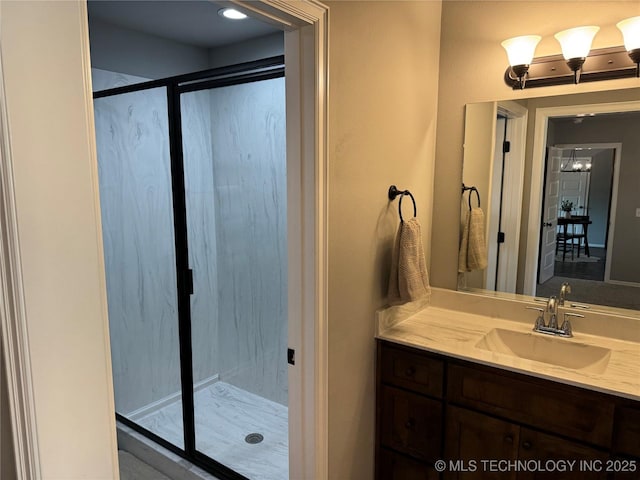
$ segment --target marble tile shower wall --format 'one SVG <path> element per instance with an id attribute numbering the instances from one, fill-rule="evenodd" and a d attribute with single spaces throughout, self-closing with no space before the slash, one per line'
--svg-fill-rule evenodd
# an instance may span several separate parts
<path id="1" fill-rule="evenodd" d="M 175 260 L 167 119 L 166 114 L 166 95 L 162 88 L 94 100 L 104 248 L 116 411 L 127 414 L 176 392 L 180 387 L 180 378 L 175 277 Z"/>
<path id="2" fill-rule="evenodd" d="M 99 99 L 94 102 L 105 257 L 114 385 L 117 412 L 126 414 L 178 393 L 180 389 L 180 374 L 173 223 L 166 91 L 160 88 Z M 198 266 L 198 290 L 192 298 L 194 345 L 194 380 L 198 382 L 213 377 L 218 371 L 216 348 L 217 331 L 216 312 L 215 240 L 211 157 L 210 106 L 208 98 L 193 109 L 194 117 L 185 119 L 185 143 L 190 146 L 186 154 L 199 149 L 205 154 L 201 161 L 188 163 L 185 173 L 193 188 L 189 193 L 189 237 L 195 239 L 190 255 L 190 264 Z M 92 73 L 94 91 L 141 82 L 143 78 L 94 69 Z"/>
<path id="3" fill-rule="evenodd" d="M 216 214 L 213 179 L 211 120 L 209 96 L 207 90 L 182 95 L 181 100 L 184 169 L 187 210 L 187 219 L 189 264 L 193 272 L 194 292 L 191 299 L 192 350 L 194 383 L 210 380 L 219 373 L 219 357 L 218 352 L 220 340 L 218 326 L 218 265 L 216 239 Z"/>
<path id="4" fill-rule="evenodd" d="M 285 99 L 284 78 L 219 88 L 211 91 L 213 161 L 216 202 L 216 228 L 218 255 L 218 285 L 220 378 L 225 381 L 255 394 L 286 405 L 288 388 L 286 355 L 287 339 L 287 267 Z"/>
<path id="5" fill-rule="evenodd" d="M 232 384 L 285 405 L 287 401 L 286 194 L 284 78 L 182 95 L 183 125 L 190 265 L 194 270 L 194 294 L 192 298 L 194 377 L 196 383 L 216 375 Z M 103 223 L 111 331 L 111 339 L 117 411 L 125 414 L 179 392 L 179 365 L 173 241 L 165 91 L 160 89 L 97 100 L 95 104 Z M 136 83 L 146 79 L 93 69 L 94 90 Z"/>

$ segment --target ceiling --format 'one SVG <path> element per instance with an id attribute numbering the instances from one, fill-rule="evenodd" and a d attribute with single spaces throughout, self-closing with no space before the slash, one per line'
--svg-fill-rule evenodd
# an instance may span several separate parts
<path id="1" fill-rule="evenodd" d="M 213 48 L 243 41 L 277 32 L 278 29 L 266 23 L 250 18 L 242 20 L 229 20 L 222 17 L 217 13 L 221 6 L 211 1 L 205 0 L 162 0 L 158 1 L 118 0 L 107 1 L 101 0 L 88 0 L 89 19 L 102 21 L 122 27 L 186 44 L 204 48 Z"/>
<path id="2" fill-rule="evenodd" d="M 555 125 L 570 124 L 587 124 L 591 122 L 599 122 L 603 120 L 603 118 L 612 119 L 620 119 L 632 122 L 636 122 L 640 121 L 640 111 L 631 111 L 627 112 L 604 113 L 592 114 L 571 115 L 564 117 L 553 117 L 549 119 L 549 122 Z"/>

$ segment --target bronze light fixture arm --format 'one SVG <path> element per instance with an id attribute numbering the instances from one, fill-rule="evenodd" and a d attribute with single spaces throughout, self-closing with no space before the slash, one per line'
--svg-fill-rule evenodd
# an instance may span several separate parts
<path id="1" fill-rule="evenodd" d="M 638 48 L 632 50 L 628 52 L 628 54 L 630 58 L 636 65 L 636 77 L 640 78 L 640 48 Z"/>
<path id="2" fill-rule="evenodd" d="M 526 73 L 520 79 L 515 67 L 507 67 L 504 77 L 506 84 L 516 90 L 526 88 L 533 88 L 546 86 L 563 85 L 613 79 L 639 77 L 640 48 L 627 52 L 625 48 L 621 46 L 598 49 L 593 49 L 583 62 L 579 59 L 572 59 L 567 62 L 561 54 L 533 59 Z M 573 69 L 577 64 L 577 70 Z"/>

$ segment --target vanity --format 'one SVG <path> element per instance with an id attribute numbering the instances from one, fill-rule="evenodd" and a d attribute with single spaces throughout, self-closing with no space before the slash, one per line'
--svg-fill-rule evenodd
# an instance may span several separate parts
<path id="1" fill-rule="evenodd" d="M 640 479 L 640 318 L 619 316 L 590 312 L 572 320 L 574 338 L 559 338 L 532 332 L 536 314 L 524 308 L 534 306 L 530 298 L 491 298 L 434 288 L 429 305 L 393 307 L 378 313 L 376 377 L 376 478 L 380 480 L 421 479 L 535 479 L 539 478 L 586 479 Z M 561 315 L 573 309 L 559 309 Z"/>

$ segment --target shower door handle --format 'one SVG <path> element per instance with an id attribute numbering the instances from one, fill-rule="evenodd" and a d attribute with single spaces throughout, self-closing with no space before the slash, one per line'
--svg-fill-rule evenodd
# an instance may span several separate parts
<path id="1" fill-rule="evenodd" d="M 193 280 L 193 272 L 191 269 L 187 269 L 184 274 L 184 278 L 185 288 L 186 288 L 189 295 L 193 295 L 194 291 Z"/>

